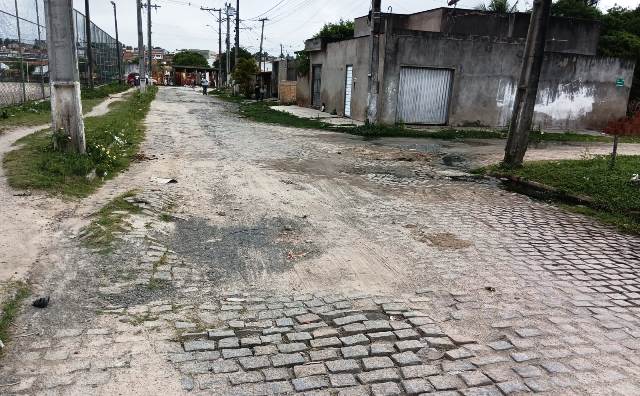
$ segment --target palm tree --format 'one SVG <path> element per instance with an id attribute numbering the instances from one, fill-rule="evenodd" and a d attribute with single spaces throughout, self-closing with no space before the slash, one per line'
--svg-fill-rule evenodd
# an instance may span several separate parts
<path id="1" fill-rule="evenodd" d="M 483 11 L 489 11 L 499 13 L 513 13 L 517 11 L 518 0 L 512 4 L 507 0 L 490 0 L 488 4 L 482 3 L 476 8 Z"/>

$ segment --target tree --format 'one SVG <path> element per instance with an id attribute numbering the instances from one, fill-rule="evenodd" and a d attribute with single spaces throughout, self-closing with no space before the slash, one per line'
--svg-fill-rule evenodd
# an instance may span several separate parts
<path id="1" fill-rule="evenodd" d="M 198 53 L 189 51 L 184 51 L 176 54 L 173 59 L 173 64 L 180 66 L 190 66 L 208 68 L 209 64 L 206 58 L 202 55 Z"/>
<path id="2" fill-rule="evenodd" d="M 614 136 L 613 148 L 611 158 L 610 167 L 612 170 L 615 166 L 617 155 L 617 151 L 619 139 L 620 136 L 640 136 L 640 112 L 637 112 L 635 115 L 617 120 L 611 121 L 604 130 L 604 132 Z"/>
<path id="3" fill-rule="evenodd" d="M 323 27 L 313 38 L 320 38 L 324 39 L 328 41 L 338 41 L 353 38 L 354 36 L 354 21 L 345 21 L 341 19 L 336 23 L 326 23 Z"/>
<path id="4" fill-rule="evenodd" d="M 214 67 L 217 69 L 221 61 L 222 64 L 222 71 L 226 70 L 226 52 L 223 52 L 214 63 Z M 239 59 L 252 59 L 253 55 L 246 49 L 241 47 L 239 50 Z M 233 51 L 231 51 L 230 64 L 231 70 L 233 70 L 235 66 L 235 55 Z"/>
<path id="5" fill-rule="evenodd" d="M 507 0 L 490 0 L 488 4 L 482 3 L 476 8 L 483 11 L 489 11 L 499 13 L 512 13 L 517 12 L 518 1 L 512 4 Z"/>
<path id="6" fill-rule="evenodd" d="M 232 76 L 236 83 L 240 85 L 240 88 L 247 98 L 250 98 L 253 91 L 253 82 L 256 75 L 259 71 L 258 66 L 254 58 L 239 58 L 238 65 L 233 72 Z"/>
<path id="7" fill-rule="evenodd" d="M 583 0 L 559 0 L 551 5 L 551 14 L 555 16 L 588 19 L 594 19 L 598 20 L 602 17 L 602 13 L 595 5 L 591 5 L 590 1 L 586 2 Z"/>

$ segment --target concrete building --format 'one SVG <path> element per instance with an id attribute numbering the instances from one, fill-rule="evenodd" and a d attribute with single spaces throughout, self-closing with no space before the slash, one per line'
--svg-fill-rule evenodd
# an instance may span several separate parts
<path id="1" fill-rule="evenodd" d="M 409 15 L 383 14 L 380 44 L 378 121 L 387 124 L 397 123 L 462 126 L 507 126 L 510 120 L 530 16 L 524 13 L 502 14 L 472 10 L 440 8 Z M 635 65 L 633 61 L 595 56 L 601 27 L 594 21 L 552 17 L 549 30 L 533 125 L 549 129 L 600 129 L 608 120 L 625 115 Z M 310 73 L 305 77 L 299 77 L 297 87 L 297 101 L 299 105 L 317 107 L 324 105 L 328 111 L 363 121 L 366 115 L 370 44 L 368 16 L 355 19 L 355 38 L 331 43 L 320 39 L 307 40 L 305 47 L 310 56 Z"/>

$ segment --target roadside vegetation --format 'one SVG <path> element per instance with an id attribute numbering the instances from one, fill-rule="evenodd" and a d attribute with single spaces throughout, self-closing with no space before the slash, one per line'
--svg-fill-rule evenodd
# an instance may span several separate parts
<path id="1" fill-rule="evenodd" d="M 30 294 L 29 288 L 22 282 L 13 282 L 6 285 L 7 290 L 2 290 L 3 294 L 8 292 L 9 297 L 7 301 L 3 302 L 0 306 L 0 340 L 6 344 L 10 339 L 10 327 L 17 316 L 22 303 Z M 2 356 L 2 349 L 0 349 L 0 356 Z"/>
<path id="2" fill-rule="evenodd" d="M 5 107 L 0 109 L 0 134 L 9 129 L 20 127 L 24 127 L 35 126 L 48 123 L 51 119 L 51 105 L 49 100 L 44 100 L 40 101 L 34 101 L 23 104 Z M 81 92 L 82 104 L 84 113 L 88 113 L 98 104 L 110 95 L 118 93 L 127 90 L 129 87 L 123 84 L 113 83 L 91 89 L 87 88 L 83 88 Z"/>
<path id="3" fill-rule="evenodd" d="M 17 189 L 36 189 L 76 197 L 86 197 L 105 182 L 127 168 L 137 152 L 144 137 L 143 121 L 158 88 L 150 86 L 144 94 L 137 92 L 127 99 L 113 104 L 109 113 L 104 116 L 85 118 L 85 131 L 87 146 L 87 155 L 64 153 L 53 149 L 53 137 L 50 131 L 43 131 L 24 137 L 15 143 L 20 145 L 17 149 L 6 154 L 3 163 L 10 186 Z"/>
<path id="4" fill-rule="evenodd" d="M 117 234 L 125 231 L 125 218 L 130 214 L 141 213 L 141 208 L 128 200 L 136 195 L 136 191 L 129 191 L 113 200 L 92 216 L 92 221 L 82 232 L 81 238 L 87 247 L 98 249 L 102 252 L 108 252 L 112 246 Z"/>
<path id="5" fill-rule="evenodd" d="M 485 168 L 479 171 L 494 176 L 515 178 L 524 182 L 531 182 L 538 183 L 550 188 L 546 198 L 564 202 L 575 201 L 573 197 L 579 197 L 583 205 L 565 205 L 569 209 L 593 216 L 603 221 L 614 225 L 625 232 L 640 234 L 640 185 L 631 181 L 633 175 L 639 173 L 640 156 L 619 156 L 615 168 L 610 169 L 610 156 L 597 156 L 590 159 L 575 160 L 545 161 L 526 162 L 523 167 L 515 169 L 506 169 L 499 166 Z"/>

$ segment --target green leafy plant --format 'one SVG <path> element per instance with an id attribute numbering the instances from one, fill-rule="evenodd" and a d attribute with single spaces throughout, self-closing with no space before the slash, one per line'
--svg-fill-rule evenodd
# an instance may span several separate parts
<path id="1" fill-rule="evenodd" d="M 233 78 L 240 86 L 240 88 L 245 97 L 250 98 L 252 94 L 253 90 L 253 82 L 256 75 L 259 71 L 258 66 L 253 58 L 248 59 L 244 58 L 238 61 L 238 65 L 233 73 Z"/>
<path id="2" fill-rule="evenodd" d="M 476 8 L 483 11 L 489 11 L 499 13 L 512 13 L 517 12 L 518 1 L 511 3 L 507 0 L 490 0 L 489 3 L 482 3 Z"/>

